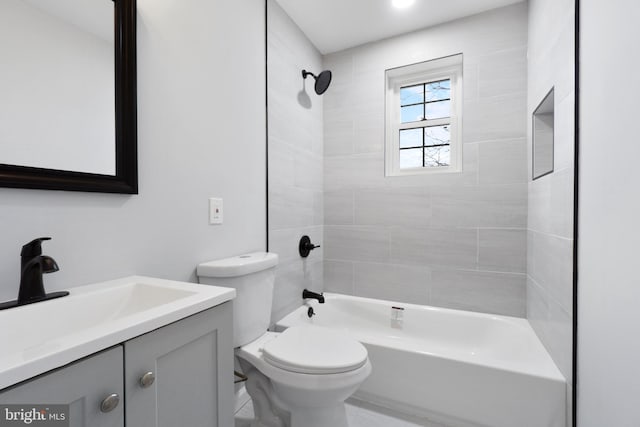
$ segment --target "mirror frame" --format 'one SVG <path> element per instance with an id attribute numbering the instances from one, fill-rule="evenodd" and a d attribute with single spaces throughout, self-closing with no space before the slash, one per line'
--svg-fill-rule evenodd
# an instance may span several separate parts
<path id="1" fill-rule="evenodd" d="M 137 86 L 136 63 L 136 0 L 114 0 L 114 8 L 115 120 L 115 143 L 116 171 L 115 175 L 106 175 L 4 164 L 0 164 L 0 187 L 58 190 L 111 193 L 138 194 L 137 141 Z"/>

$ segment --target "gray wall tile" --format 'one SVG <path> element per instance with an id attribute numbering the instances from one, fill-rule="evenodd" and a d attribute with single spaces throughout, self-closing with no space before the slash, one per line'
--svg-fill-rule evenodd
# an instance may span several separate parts
<path id="1" fill-rule="evenodd" d="M 527 229 L 534 230 L 541 232 L 549 232 L 551 228 L 551 222 L 549 221 L 551 210 L 551 174 L 533 181 L 529 181 L 528 192 L 528 204 Z"/>
<path id="2" fill-rule="evenodd" d="M 463 83 L 463 94 L 465 101 L 477 99 L 479 96 L 479 65 L 476 63 L 472 63 L 467 60 L 463 65 L 463 74 L 464 78 Z"/>
<path id="3" fill-rule="evenodd" d="M 573 149 L 575 127 L 574 126 L 574 116 L 575 96 L 574 92 L 572 92 L 556 104 L 554 112 L 554 169 L 558 171 L 565 169 L 573 170 L 574 164 L 574 147 Z"/>
<path id="4" fill-rule="evenodd" d="M 549 350 L 549 353 L 556 356 L 554 360 L 561 372 L 568 382 L 572 382 L 572 320 L 570 315 L 558 304 L 553 299 L 549 299 L 549 328 L 545 344 Z"/>
<path id="5" fill-rule="evenodd" d="M 475 271 L 451 270 L 432 270 L 432 287 L 430 304 L 434 305 L 457 309 L 485 312 L 521 317 L 525 315 L 526 278 L 524 274 L 498 273 Z"/>
<path id="6" fill-rule="evenodd" d="M 526 282 L 526 316 L 531 325 L 542 342 L 544 342 L 546 338 L 545 334 L 548 329 L 548 300 L 544 290 L 527 275 Z"/>
<path id="7" fill-rule="evenodd" d="M 527 231 L 524 229 L 479 229 L 478 251 L 479 255 L 479 269 L 483 270 L 526 273 L 527 262 L 526 255 L 526 247 Z"/>
<path id="8" fill-rule="evenodd" d="M 316 223 L 316 196 L 323 193 L 314 190 L 294 187 L 285 188 L 281 187 L 272 186 L 269 190 L 269 209 L 270 229 L 277 229 L 321 225 Z"/>
<path id="9" fill-rule="evenodd" d="M 289 145 L 276 137 L 270 137 L 269 144 L 269 168 L 268 172 L 269 180 L 269 189 L 276 187 L 282 188 L 285 187 L 292 186 L 294 182 L 295 164 L 294 154 Z"/>
<path id="10" fill-rule="evenodd" d="M 573 401 L 573 385 L 570 381 L 567 385 L 566 398 L 566 426 L 573 426 L 573 412 L 572 410 L 574 402 Z"/>
<path id="11" fill-rule="evenodd" d="M 500 51 L 472 59 L 478 64 L 478 92 L 479 98 L 487 98 L 518 93 L 525 93 L 527 85 L 527 72 L 526 45 L 512 49 Z"/>
<path id="12" fill-rule="evenodd" d="M 354 141 L 354 121 L 350 118 L 343 118 L 339 117 L 330 121 L 325 116 L 324 127 L 324 156 L 328 157 L 332 156 L 349 155 L 354 153 L 354 149 L 353 145 Z"/>
<path id="13" fill-rule="evenodd" d="M 527 111 L 529 117 L 547 92 L 553 87 L 555 100 L 554 157 L 554 172 L 537 180 L 529 182 L 527 271 L 529 276 L 528 285 L 528 310 L 527 317 L 558 367 L 570 384 L 571 380 L 573 272 L 573 227 L 574 123 L 574 5 L 572 1 L 533 0 L 529 1 L 528 91 Z M 528 122 L 528 164 L 531 165 L 531 126 Z M 569 399 L 566 411 L 570 414 L 571 404 Z M 566 426 L 573 425 L 569 416 Z M 571 387 L 567 388 L 570 400 Z"/>
<path id="14" fill-rule="evenodd" d="M 526 97 L 522 92 L 498 97 L 484 98 L 466 101 L 464 105 L 463 121 L 464 119 L 463 137 L 466 142 L 476 142 L 506 139 L 520 138 L 526 135 Z"/>
<path id="15" fill-rule="evenodd" d="M 501 227 L 524 228 L 527 223 L 527 184 L 509 184 L 511 185 L 478 186 L 433 187 L 431 191 L 432 197 L 432 216 L 431 225 L 441 227 Z"/>
<path id="16" fill-rule="evenodd" d="M 360 108 L 360 112 L 354 114 L 354 139 L 353 141 L 355 153 L 384 153 L 384 116 L 379 109 L 371 108 L 368 109 Z"/>
<path id="17" fill-rule="evenodd" d="M 467 53 L 465 92 L 465 132 L 462 173 L 414 177 L 384 178 L 383 138 L 384 132 L 384 69 L 402 59 L 402 52 L 394 46 L 392 56 L 384 52 L 391 47 L 381 43 L 382 51 L 370 46 L 325 57 L 325 67 L 335 71 L 331 89 L 323 98 L 323 125 L 319 127 L 311 111 L 297 110 L 302 106 L 291 101 L 301 88 L 288 85 L 287 73 L 294 72 L 282 64 L 272 71 L 280 73 L 270 92 L 270 121 L 270 140 L 274 148 L 270 149 L 271 217 L 271 249 L 281 252 L 281 272 L 278 277 L 274 318 L 296 303 L 301 283 L 313 283 L 296 253 L 296 243 L 301 233 L 317 229 L 309 227 L 324 219 L 322 252 L 313 256 L 324 256 L 321 276 L 327 284 L 325 288 L 388 299 L 449 304 L 466 304 L 476 309 L 513 313 L 522 312 L 523 301 L 514 302 L 511 311 L 502 307 L 506 300 L 504 286 L 489 286 L 484 272 L 440 273 L 441 285 L 434 290 L 431 286 L 431 268 L 518 269 L 518 256 L 501 264 L 497 262 L 500 239 L 513 250 L 518 241 L 513 231 L 485 231 L 481 240 L 478 227 L 523 227 L 526 223 L 526 185 L 509 184 L 521 181 L 518 174 L 518 151 L 507 141 L 491 141 L 500 138 L 522 138 L 526 128 L 516 121 L 501 117 L 523 104 L 525 87 L 517 73 L 524 57 L 522 26 L 501 28 L 489 37 L 481 23 L 509 13 L 516 20 L 525 20 L 521 5 L 467 22 L 474 31 L 482 29 L 482 42 L 472 38 L 473 43 L 453 50 Z M 297 52 L 306 45 L 280 35 L 270 46 L 280 52 L 274 57 L 286 64 L 295 62 Z M 313 135 L 324 132 L 323 159 L 318 161 L 318 144 Z M 468 303 L 480 288 L 486 294 L 475 305 Z M 421 35 L 409 35 L 407 40 L 431 38 L 428 30 Z M 494 166 L 505 162 L 514 167 L 496 171 Z M 453 24 L 449 32 L 456 35 L 463 27 Z M 468 43 L 469 37 L 455 38 L 455 43 Z M 295 29 L 287 28 L 290 36 L 299 37 Z M 458 295 L 467 287 L 469 299 Z M 498 302 L 488 303 L 493 292 Z M 287 26 L 287 20 L 280 17 L 280 25 Z M 482 164 L 487 168 L 481 178 Z M 292 126 L 290 117 L 298 117 Z M 499 185 L 477 185 L 481 182 Z M 496 68 L 502 60 L 504 68 Z"/>
<path id="18" fill-rule="evenodd" d="M 527 277 L 527 318 L 559 369 L 568 382 L 572 382 L 572 318 L 545 290 L 529 277 Z"/>
<path id="19" fill-rule="evenodd" d="M 476 268 L 478 252 L 478 231 L 474 229 L 436 229 L 394 226 L 390 230 L 390 261 L 395 264 L 434 266 L 452 266 L 470 268 Z"/>
<path id="20" fill-rule="evenodd" d="M 524 5 L 518 5 L 387 40 L 324 56 L 324 68 L 334 69 L 335 89 L 327 92 L 324 105 L 325 133 L 324 181 L 325 235 L 327 259 L 356 263 L 355 293 L 393 300 L 401 294 L 401 284 L 389 285 L 390 272 L 405 273 L 423 268 L 456 268 L 524 271 L 526 247 L 523 230 L 527 225 L 526 106 L 526 11 Z M 428 175 L 384 177 L 384 70 L 460 52 L 464 55 L 463 169 L 462 173 L 437 173 Z M 489 286 L 473 287 L 473 281 L 484 280 L 482 276 L 465 274 L 455 277 L 472 283 L 461 284 L 459 288 L 482 289 L 488 293 L 497 292 L 500 300 L 505 301 L 498 288 Z M 482 257 L 479 261 L 479 227 L 516 228 L 521 231 L 484 231 Z M 426 295 L 430 285 L 427 279 L 409 287 L 408 294 Z M 522 298 L 510 312 L 524 314 L 524 293 L 512 293 Z M 371 276 L 366 268 L 379 272 L 384 281 L 358 279 Z M 342 224 L 353 224 L 353 227 L 334 227 Z M 489 304 L 487 310 L 495 312 L 495 307 Z M 501 240 L 508 249 L 501 250 Z"/>
<path id="21" fill-rule="evenodd" d="M 479 184 L 506 184 L 527 183 L 527 170 L 526 166 L 527 154 L 526 148 L 527 148 L 525 137 L 512 140 L 490 141 L 479 143 L 479 171 L 478 176 L 479 180 Z"/>
<path id="22" fill-rule="evenodd" d="M 295 309 L 302 305 L 303 301 L 302 296 L 302 291 L 306 288 L 319 292 L 323 292 L 323 262 L 309 259 L 302 259 L 287 263 L 280 263 L 276 270 L 276 280 L 274 291 L 272 309 L 272 322 L 274 323 Z"/>
<path id="23" fill-rule="evenodd" d="M 300 152 L 295 156 L 294 175 L 294 186 L 311 189 L 318 191 L 323 191 L 323 158 L 310 152 Z"/>
<path id="24" fill-rule="evenodd" d="M 393 301 L 420 304 L 427 304 L 430 290 L 431 273 L 430 268 L 414 266 L 367 263 L 356 262 L 354 266 L 354 293 L 360 296 L 381 299 L 389 299 Z"/>
<path id="25" fill-rule="evenodd" d="M 325 225 L 350 225 L 354 224 L 355 213 L 354 202 L 354 190 L 338 190 L 334 191 L 324 191 L 324 198 L 325 220 Z"/>
<path id="26" fill-rule="evenodd" d="M 573 192 L 574 178 L 573 169 L 565 168 L 531 182 L 529 186 L 528 228 L 543 233 L 555 235 L 567 238 L 571 238 L 573 234 Z"/>
<path id="27" fill-rule="evenodd" d="M 554 298 L 567 312 L 571 313 L 572 309 L 573 255 L 573 240 L 529 230 L 528 235 L 528 260 L 527 271 L 534 281 L 540 285 L 550 297 Z"/>
<path id="28" fill-rule="evenodd" d="M 401 224 L 408 226 L 426 227 L 430 224 L 431 210 L 429 188 L 388 188 L 354 190 L 355 214 L 355 223 L 361 225 L 392 225 Z"/>
<path id="29" fill-rule="evenodd" d="M 359 226 L 327 226 L 324 227 L 324 236 L 325 248 L 324 253 L 327 260 L 361 261 L 380 262 L 387 262 L 389 258 L 389 234 L 387 230 L 381 227 Z"/>
<path id="30" fill-rule="evenodd" d="M 307 84 L 306 91 L 310 105 L 300 105 L 301 85 L 300 70 L 304 68 L 316 70 L 321 68 L 323 58 L 275 1 L 269 0 L 268 5 L 268 39 L 269 59 L 268 63 L 269 83 L 268 91 L 269 149 L 269 251 L 279 254 L 280 260 L 277 268 L 272 311 L 272 322 L 276 321 L 301 304 L 301 294 L 304 287 L 321 290 L 323 285 L 323 188 L 323 99 L 315 95 Z M 309 235 L 313 242 L 322 246 L 312 252 L 309 258 L 303 259 L 298 255 L 298 243 L 301 235 Z"/>
<path id="31" fill-rule="evenodd" d="M 573 235 L 574 192 L 574 171 L 572 167 L 556 171 L 550 175 L 551 180 L 550 199 L 550 211 L 548 216 L 550 225 L 549 232 L 552 234 L 572 239 Z"/>
<path id="32" fill-rule="evenodd" d="M 354 262 L 338 261 L 324 260 L 324 287 L 325 291 L 350 295 L 354 295 Z"/>
<path id="33" fill-rule="evenodd" d="M 345 189 L 382 187 L 386 185 L 384 174 L 384 156 L 380 153 L 374 153 L 345 156 L 324 157 L 324 187 L 325 191 L 331 191 Z"/>
<path id="34" fill-rule="evenodd" d="M 297 260 L 299 258 L 298 249 L 296 243 L 303 234 L 308 234 L 310 229 L 302 228 L 282 228 L 284 229 L 270 230 L 269 235 L 269 249 L 270 251 L 278 254 L 280 264 Z"/>

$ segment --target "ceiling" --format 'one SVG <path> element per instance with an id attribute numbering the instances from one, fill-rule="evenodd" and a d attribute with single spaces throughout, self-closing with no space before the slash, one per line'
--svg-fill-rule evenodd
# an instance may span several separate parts
<path id="1" fill-rule="evenodd" d="M 331 53 L 370 42 L 406 33 L 496 8 L 520 2 L 524 0 L 416 0 L 414 5 L 406 9 L 396 9 L 391 4 L 391 0 L 276 0 L 287 13 L 297 24 L 322 54 Z"/>

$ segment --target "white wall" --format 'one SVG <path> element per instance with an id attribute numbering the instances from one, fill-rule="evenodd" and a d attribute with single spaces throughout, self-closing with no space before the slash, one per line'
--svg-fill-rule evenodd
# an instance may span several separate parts
<path id="1" fill-rule="evenodd" d="M 322 291 L 323 230 L 323 157 L 323 98 L 315 94 L 313 77 L 302 80 L 301 70 L 305 69 L 317 74 L 321 70 L 322 56 L 275 0 L 268 0 L 268 96 L 269 176 L 269 251 L 279 254 L 272 314 L 272 320 L 276 321 L 300 305 L 302 291 L 305 287 L 317 291 Z M 310 253 L 308 258 L 301 258 L 298 252 L 299 239 L 304 235 L 309 235 L 313 243 L 322 246 Z"/>
<path id="2" fill-rule="evenodd" d="M 567 409 L 570 416 L 572 388 L 572 312 L 573 294 L 574 134 L 574 106 L 575 102 L 574 63 L 575 15 L 574 0 L 529 0 L 528 70 L 528 172 L 529 188 L 528 196 L 527 305 L 527 318 L 556 364 L 567 380 Z M 531 117 L 534 111 L 547 94 L 554 87 L 554 171 L 550 174 L 532 181 Z M 571 425 L 569 415 L 566 424 Z"/>
<path id="3" fill-rule="evenodd" d="M 325 290 L 370 297 L 518 316 L 525 316 L 526 227 L 527 203 L 526 128 L 526 90 L 527 9 L 525 2 L 325 56 L 324 66 L 334 71 L 334 81 L 324 97 Z M 385 70 L 458 53 L 463 53 L 463 172 L 414 176 L 384 177 L 384 102 Z"/>
<path id="4" fill-rule="evenodd" d="M 640 211 L 638 159 L 640 155 L 637 133 L 639 113 L 640 81 L 636 77 L 640 62 L 640 52 L 635 45 L 639 37 L 640 9 L 637 2 L 629 0 L 602 1 L 586 0 L 580 2 L 580 138 L 578 273 L 578 426 L 583 427 L 599 427 L 603 426 L 634 427 L 640 425 L 640 364 L 637 359 L 640 352 L 639 326 L 640 322 L 640 288 L 637 271 L 640 230 L 637 225 Z"/>
<path id="5" fill-rule="evenodd" d="M 62 270 L 44 277 L 47 290 L 61 289 L 132 274 L 141 274 L 180 280 L 195 281 L 195 266 L 200 262 L 265 248 L 265 162 L 264 3 L 256 0 L 138 0 L 138 98 L 140 194 L 134 196 L 12 189 L 0 189 L 0 300 L 14 299 L 18 294 L 20 250 L 22 244 L 37 236 L 53 236 L 53 241 L 44 244 L 44 253 L 55 258 Z M 208 197 L 224 197 L 225 223 L 220 226 L 208 226 Z"/>

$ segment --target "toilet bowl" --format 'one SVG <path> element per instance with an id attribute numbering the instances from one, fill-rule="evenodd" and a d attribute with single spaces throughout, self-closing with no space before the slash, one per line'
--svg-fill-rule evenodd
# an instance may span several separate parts
<path id="1" fill-rule="evenodd" d="M 348 427 L 344 402 L 370 374 L 371 367 L 365 347 L 346 333 L 309 324 L 291 327 L 280 333 L 266 331 L 270 319 L 275 267 L 277 263 L 277 255 L 268 253 L 255 253 L 198 265 L 198 275 L 201 283 L 235 287 L 238 295 L 234 301 L 234 336 L 235 354 L 247 378 L 246 388 L 253 401 L 256 419 L 252 425 L 256 427 Z"/>
<path id="2" fill-rule="evenodd" d="M 351 396 L 372 371 L 365 347 L 342 332 L 311 325 L 303 325 L 290 328 L 281 333 L 268 332 L 256 340 L 238 349 L 235 354 L 241 359 L 247 362 L 270 380 L 274 392 L 278 399 L 274 402 L 279 409 L 283 409 L 290 414 L 292 427 L 348 427 L 344 407 L 344 401 Z"/>

